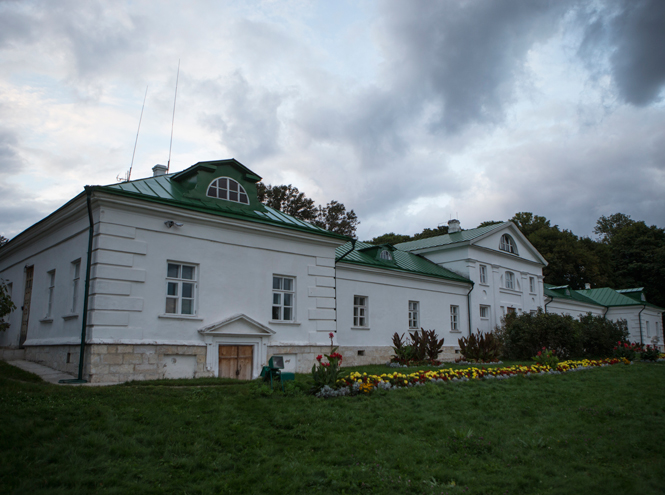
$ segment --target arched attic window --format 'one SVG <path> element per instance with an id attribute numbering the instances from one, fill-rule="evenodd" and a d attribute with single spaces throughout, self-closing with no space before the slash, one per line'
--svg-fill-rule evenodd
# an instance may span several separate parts
<path id="1" fill-rule="evenodd" d="M 517 247 L 515 242 L 511 236 L 507 234 L 505 234 L 501 237 L 499 249 L 517 255 L 518 253 Z"/>
<path id="2" fill-rule="evenodd" d="M 379 255 L 380 259 L 382 259 L 388 261 L 393 261 L 393 259 L 392 255 L 389 250 L 385 249 L 384 249 L 382 250 L 381 250 Z"/>
<path id="3" fill-rule="evenodd" d="M 249 204 L 248 196 L 244 188 L 235 180 L 227 177 L 221 177 L 212 181 L 208 188 L 206 195 L 209 197 L 236 202 L 243 204 Z"/>

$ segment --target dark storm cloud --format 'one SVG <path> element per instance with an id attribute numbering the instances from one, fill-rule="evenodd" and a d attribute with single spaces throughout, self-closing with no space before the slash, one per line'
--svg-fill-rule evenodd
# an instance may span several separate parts
<path id="1" fill-rule="evenodd" d="M 579 53 L 596 74 L 603 73 L 603 67 L 599 67 L 598 61 L 607 57 L 607 65 L 621 99 L 636 106 L 644 106 L 658 100 L 660 92 L 665 84 L 665 3 L 661 0 L 609 0 L 604 4 L 602 9 L 584 13 L 581 18 L 587 25 Z"/>
<path id="2" fill-rule="evenodd" d="M 63 57 L 71 62 L 71 76 L 78 78 L 105 78 L 114 73 L 118 74 L 122 65 L 128 62 L 133 64 L 132 70 L 136 71 L 142 68 L 139 60 L 147 45 L 145 23 L 141 16 L 133 15 L 104 2 L 94 1 L 79 2 L 73 1 L 52 2 L 43 0 L 41 1 L 11 2 L 0 3 L 0 47 L 16 49 L 19 45 L 29 45 L 38 50 L 42 48 L 54 58 Z M 124 70 L 129 68 L 126 64 Z"/>
<path id="3" fill-rule="evenodd" d="M 278 110 L 284 99 L 284 95 L 251 85 L 239 71 L 226 80 L 220 81 L 206 81 L 195 83 L 194 91 L 198 94 L 206 94 L 211 110 L 205 112 L 200 118 L 201 124 L 218 134 L 220 142 L 232 155 L 251 162 L 272 155 L 278 151 L 281 124 L 278 115 Z"/>
<path id="4" fill-rule="evenodd" d="M 465 2 L 453 1 L 432 2 L 426 1 L 395 1 L 383 3 L 385 20 L 382 24 L 381 37 L 384 41 L 389 71 L 395 79 L 399 90 L 407 91 L 437 106 L 439 110 L 430 123 L 434 129 L 456 132 L 472 123 L 494 123 L 503 120 L 505 105 L 514 99 L 517 79 L 524 74 L 524 65 L 527 52 L 535 43 L 545 40 L 554 33 L 569 4 L 565 1 L 512 0 L 499 2 L 474 0 Z"/>

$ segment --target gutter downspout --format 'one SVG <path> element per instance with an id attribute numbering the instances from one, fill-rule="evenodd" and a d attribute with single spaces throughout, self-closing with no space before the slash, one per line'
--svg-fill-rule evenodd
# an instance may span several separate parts
<path id="1" fill-rule="evenodd" d="M 644 345 L 643 340 L 642 327 L 641 314 L 644 310 L 646 307 L 646 305 L 643 305 L 643 307 L 638 314 L 639 323 L 640 337 L 640 344 L 643 345 Z"/>
<path id="2" fill-rule="evenodd" d="M 91 199 L 92 191 L 92 186 L 85 186 L 87 208 L 89 223 L 89 233 L 85 283 L 84 286 L 84 305 L 83 310 L 79 361 L 78 376 L 76 379 L 59 380 L 59 383 L 68 384 L 87 383 L 87 380 L 83 379 L 83 370 L 87 324 L 89 290 L 91 270 L 91 264 L 94 229 L 94 223 L 92 215 Z"/>
<path id="3" fill-rule="evenodd" d="M 335 323 L 337 323 L 337 300 L 336 296 L 337 292 L 337 285 L 336 268 L 336 264 L 349 254 L 355 249 L 355 245 L 358 239 L 351 238 L 351 249 L 345 253 L 338 259 L 335 260 L 335 269 L 334 267 L 335 272 L 334 277 L 335 285 L 334 290 L 335 312 Z M 336 332 L 338 330 L 335 330 L 335 334 Z"/>
<path id="4" fill-rule="evenodd" d="M 470 294 L 475 287 L 475 285 L 472 281 L 472 286 L 471 288 L 467 294 L 467 299 L 468 319 L 468 336 L 470 337 L 472 332 L 471 331 L 471 317 L 470 298 Z"/>
<path id="5" fill-rule="evenodd" d="M 546 303 L 545 303 L 544 307 L 544 311 L 547 315 L 547 305 L 551 303 L 551 301 L 552 303 L 554 298 L 552 297 L 550 297 L 550 301 Z"/>
<path id="6" fill-rule="evenodd" d="M 609 306 L 607 307 L 606 308 L 606 309 L 603 315 L 603 318 L 606 319 L 606 315 L 609 310 Z"/>

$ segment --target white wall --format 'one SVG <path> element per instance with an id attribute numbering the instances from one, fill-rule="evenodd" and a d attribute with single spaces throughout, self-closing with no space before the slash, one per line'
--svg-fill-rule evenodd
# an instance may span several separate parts
<path id="1" fill-rule="evenodd" d="M 551 313 L 565 315 L 569 315 L 576 319 L 579 319 L 580 315 L 585 315 L 590 312 L 596 316 L 602 316 L 606 313 L 606 308 L 601 306 L 592 305 L 560 298 L 555 298 L 550 302 L 546 302 L 546 308 L 548 313 Z"/>
<path id="2" fill-rule="evenodd" d="M 393 333 L 403 334 L 409 331 L 408 321 L 409 301 L 418 301 L 420 310 L 420 327 L 426 330 L 435 330 L 446 346 L 457 346 L 458 339 L 468 335 L 467 298 L 468 285 L 430 277 L 411 275 L 385 270 L 378 270 L 342 263 L 337 263 L 337 302 L 338 306 L 337 339 L 346 346 L 391 346 Z M 353 309 L 355 295 L 368 297 L 368 329 L 353 329 Z M 451 332 L 450 305 L 457 305 L 459 309 L 458 332 Z"/>
<path id="3" fill-rule="evenodd" d="M 18 308 L 5 318 L 10 324 L 10 328 L 0 334 L 0 347 L 17 347 L 19 343 L 22 313 L 21 307 L 24 303 L 26 266 L 34 266 L 33 285 L 26 343 L 35 339 L 47 342 L 68 343 L 75 344 L 80 342 L 82 312 L 89 223 L 85 206 L 85 197 L 45 220 L 36 231 L 21 234 L 14 240 L 0 251 L 0 277 L 12 285 L 12 300 Z M 77 307 L 71 312 L 73 285 L 72 261 L 81 260 Z M 51 317 L 46 318 L 48 301 L 49 271 L 55 270 L 55 284 L 52 304 Z"/>
<path id="4" fill-rule="evenodd" d="M 437 264 L 468 278 L 474 282 L 474 288 L 471 294 L 471 325 L 474 332 L 478 329 L 484 331 L 492 330 L 496 325 L 500 325 L 501 319 L 509 308 L 514 308 L 518 313 L 534 311 L 544 306 L 544 295 L 542 265 L 532 253 L 510 229 L 504 229 L 481 241 L 486 245 L 464 244 L 420 253 Z M 501 234 L 509 232 L 518 245 L 519 257 L 498 250 Z M 515 281 L 515 289 L 505 288 L 505 271 L 513 272 Z M 485 284 L 480 283 L 480 264 L 487 267 L 487 280 Z M 480 315 L 480 305 L 489 307 L 489 319 L 483 319 Z M 535 291 L 531 293 L 529 280 L 531 276 L 535 280 Z"/>
<path id="5" fill-rule="evenodd" d="M 643 343 L 645 345 L 652 344 L 650 337 L 647 337 L 646 326 L 646 322 L 649 322 L 651 336 L 655 335 L 655 323 L 658 323 L 658 327 L 660 335 L 659 344 L 662 344 L 661 312 L 647 306 L 643 311 L 643 306 L 622 306 L 620 307 L 613 307 L 609 308 L 606 317 L 614 321 L 621 319 L 626 319 L 630 333 L 629 338 L 631 342 Z M 641 312 L 641 321 L 642 327 L 640 335 L 640 310 Z"/>
<path id="6" fill-rule="evenodd" d="M 271 343 L 308 344 L 327 343 L 327 332 L 334 329 L 334 250 L 340 241 L 247 222 L 235 221 L 160 207 L 158 211 L 151 211 L 143 205 L 139 208 L 126 202 L 119 204 L 107 197 L 102 201 L 100 234 L 95 240 L 97 259 L 93 269 L 92 307 L 95 311 L 92 320 L 92 337 L 96 342 L 157 343 L 176 341 L 202 341 L 197 330 L 241 312 L 277 332 Z M 166 273 L 168 261 L 197 265 L 197 311 L 195 316 L 173 316 L 165 314 Z M 271 321 L 273 274 L 295 277 L 295 323 L 282 323 Z M 182 227 L 165 227 L 166 219 L 184 223 Z"/>

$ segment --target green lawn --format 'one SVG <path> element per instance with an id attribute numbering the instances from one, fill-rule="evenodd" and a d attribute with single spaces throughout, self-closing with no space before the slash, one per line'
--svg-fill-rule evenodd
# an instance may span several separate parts
<path id="1" fill-rule="evenodd" d="M 665 364 L 619 365 L 553 376 L 539 376 L 425 386 L 361 396 L 323 400 L 296 392 L 268 394 L 257 382 L 198 380 L 128 384 L 110 387 L 65 387 L 45 383 L 0 361 L 0 493 L 34 494 L 43 493 L 244 493 L 277 494 L 305 493 L 524 494 L 548 493 L 575 494 L 653 494 L 665 492 Z M 383 367 L 367 367 L 368 372 L 389 371 Z M 297 381 L 306 385 L 308 377 L 298 375 Z"/>

